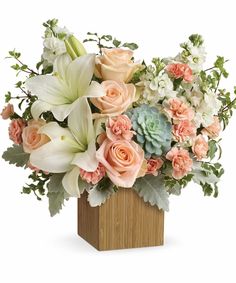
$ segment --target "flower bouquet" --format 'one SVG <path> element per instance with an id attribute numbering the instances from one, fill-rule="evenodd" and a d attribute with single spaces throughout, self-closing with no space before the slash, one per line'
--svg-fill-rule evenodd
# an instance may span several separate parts
<path id="1" fill-rule="evenodd" d="M 56 19 L 44 22 L 45 31 L 43 41 L 43 52 L 40 61 L 34 70 L 22 62 L 20 53 L 14 50 L 9 52 L 9 57 L 17 62 L 10 67 L 15 70 L 19 79 L 15 85 L 15 94 L 8 92 L 5 97 L 6 105 L 1 114 L 3 119 L 10 119 L 9 136 L 13 144 L 3 154 L 3 158 L 11 164 L 30 170 L 29 181 L 23 188 L 22 193 L 27 194 L 34 193 L 39 201 L 44 194 L 49 198 L 49 209 L 52 216 L 59 212 L 65 201 L 72 197 L 79 198 L 86 190 L 89 204 L 93 207 L 102 205 L 105 201 L 122 188 L 135 191 L 145 201 L 165 211 L 169 209 L 168 195 L 180 195 L 183 188 L 192 180 L 201 187 L 205 196 L 218 196 L 218 183 L 224 171 L 217 159 L 221 157 L 220 132 L 226 128 L 236 105 L 236 101 L 229 92 L 220 87 L 220 80 L 229 76 L 225 68 L 226 60 L 219 55 L 211 68 L 203 68 L 206 55 L 202 37 L 196 34 L 191 35 L 188 40 L 180 45 L 179 53 L 175 57 L 161 58 L 153 58 L 151 64 L 135 60 L 133 50 L 139 47 L 134 43 L 123 43 L 110 35 L 100 36 L 96 33 L 89 33 L 83 42 L 97 45 L 96 54 L 89 54 L 79 40 L 68 29 L 59 27 Z"/>

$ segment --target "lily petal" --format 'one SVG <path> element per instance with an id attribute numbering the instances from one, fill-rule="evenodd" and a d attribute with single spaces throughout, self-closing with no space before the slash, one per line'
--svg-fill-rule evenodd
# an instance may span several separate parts
<path id="1" fill-rule="evenodd" d="M 82 97 L 83 98 L 79 98 L 78 102 L 71 113 L 70 114 L 68 118 L 68 126 L 71 131 L 80 145 L 83 145 L 85 150 L 90 141 L 95 138 L 94 131 L 92 116 L 91 109 L 86 98 Z"/>
<path id="2" fill-rule="evenodd" d="M 59 105 L 63 104 L 70 103 L 70 101 L 68 97 L 70 97 L 69 89 L 63 80 L 61 80 L 57 77 L 56 76 L 44 75 L 40 75 L 28 79 L 25 84 L 27 89 L 33 93 L 35 95 L 41 100 L 50 104 L 55 105 Z"/>
<path id="3" fill-rule="evenodd" d="M 71 171 L 67 172 L 63 178 L 62 183 L 64 188 L 69 195 L 73 197 L 80 197 L 80 189 L 78 184 L 78 180 L 80 171 L 78 167 L 75 166 Z"/>
<path id="4" fill-rule="evenodd" d="M 72 62 L 71 58 L 68 54 L 64 54 L 59 56 L 55 59 L 55 61 L 53 65 L 53 72 L 59 75 L 59 77 L 66 81 L 67 79 L 67 75 L 66 77 L 68 67 L 71 62 Z"/>
<path id="5" fill-rule="evenodd" d="M 52 107 L 52 105 L 43 101 L 39 100 L 35 101 L 32 105 L 31 109 L 31 113 L 34 119 L 37 120 L 39 119 L 40 115 L 44 112 L 50 111 Z"/>
<path id="6" fill-rule="evenodd" d="M 101 97 L 106 95 L 104 94 L 106 94 L 104 89 L 98 82 L 92 81 L 90 85 L 86 91 L 84 95 L 84 97 Z"/>
<path id="7" fill-rule="evenodd" d="M 50 122 L 43 126 L 38 130 L 38 133 L 44 134 L 48 136 L 51 140 L 60 138 L 67 137 L 71 139 L 73 139 L 73 136 L 67 128 L 64 128 L 60 126 L 55 122 Z"/>
<path id="8" fill-rule="evenodd" d="M 69 66 L 67 70 L 67 80 L 69 83 L 71 89 L 75 92 L 74 95 L 75 95 L 74 99 L 79 98 L 77 97 L 83 96 L 87 89 L 90 83 L 93 76 L 95 64 L 95 55 L 93 54 L 87 54 L 75 59 Z"/>
<path id="9" fill-rule="evenodd" d="M 60 173 L 67 172 L 71 167 L 71 161 L 73 160 L 74 156 L 74 150 L 75 150 L 74 146 L 62 139 L 55 139 L 42 146 L 31 153 L 30 158 L 30 163 L 34 166 L 44 171 L 46 171 L 52 173 Z"/>
<path id="10" fill-rule="evenodd" d="M 71 104 L 67 104 L 57 105 L 52 107 L 51 110 L 55 118 L 59 121 L 64 121 L 65 118 L 69 115 L 76 105 L 77 101 L 76 101 Z"/>
<path id="11" fill-rule="evenodd" d="M 96 157 L 96 151 L 95 140 L 92 140 L 88 146 L 88 147 L 87 151 L 80 153 L 75 154 L 74 158 L 71 163 L 89 172 L 93 172 L 97 169 L 98 165 L 98 161 Z"/>

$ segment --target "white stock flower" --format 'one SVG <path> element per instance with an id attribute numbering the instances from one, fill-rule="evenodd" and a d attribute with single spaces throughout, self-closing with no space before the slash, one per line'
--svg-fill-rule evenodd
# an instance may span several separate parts
<path id="1" fill-rule="evenodd" d="M 198 46 L 198 47 L 193 45 L 192 42 L 188 42 L 188 49 L 190 53 L 190 55 L 186 57 L 187 61 L 187 63 L 190 67 L 192 70 L 197 72 L 201 71 L 203 67 L 203 63 L 205 62 L 206 54 L 205 50 L 203 46 Z"/>
<path id="2" fill-rule="evenodd" d="M 65 54 L 56 58 L 54 65 L 54 75 L 41 75 L 30 78 L 26 81 L 26 88 L 39 98 L 33 104 L 31 110 L 33 118 L 37 120 L 42 113 L 50 110 L 58 121 L 63 121 L 75 107 L 81 97 L 97 97 L 104 96 L 105 92 L 101 85 L 93 80 L 91 83 L 94 71 L 95 59 L 95 55 L 89 54 L 81 56 L 72 61 L 69 55 Z"/>
<path id="3" fill-rule="evenodd" d="M 43 43 L 44 47 L 44 50 L 42 55 L 43 59 L 47 61 L 48 62 L 46 63 L 53 64 L 55 60 L 58 56 L 63 54 L 66 53 L 66 49 L 64 41 L 61 40 L 55 37 L 48 37 L 50 38 L 45 38 Z"/>
<path id="4" fill-rule="evenodd" d="M 199 107 L 196 108 L 196 113 L 194 121 L 198 127 L 202 124 L 204 127 L 208 127 L 210 125 L 214 122 L 214 116 L 218 114 L 218 112 L 222 105 L 221 101 L 218 99 L 216 93 L 210 90 L 209 90 L 204 94 L 204 98 L 200 104 Z"/>
<path id="5" fill-rule="evenodd" d="M 96 150 L 95 141 L 96 135 L 94 129 L 91 110 L 86 98 L 81 98 L 74 109 L 70 114 L 68 118 L 68 128 L 62 128 L 55 122 L 51 122 L 40 128 L 39 132 L 46 135 L 50 138 L 50 142 L 33 151 L 30 156 L 30 163 L 34 166 L 44 171 L 52 173 L 62 173 L 66 172 L 62 182 L 65 189 L 71 196 L 78 197 L 80 196 L 80 189 L 78 183 L 80 168 L 90 172 L 95 171 L 98 165 L 98 162 L 96 158 Z"/>
<path id="6" fill-rule="evenodd" d="M 173 90 L 173 84 L 172 82 L 166 73 L 162 73 L 164 74 L 158 76 L 154 78 L 150 81 L 145 81 L 145 79 L 142 83 L 144 87 L 143 94 L 142 92 L 142 96 L 140 99 L 141 103 L 147 103 L 153 105 L 157 103 L 160 99 L 167 98 L 171 98 L 176 97 L 177 92 Z"/>

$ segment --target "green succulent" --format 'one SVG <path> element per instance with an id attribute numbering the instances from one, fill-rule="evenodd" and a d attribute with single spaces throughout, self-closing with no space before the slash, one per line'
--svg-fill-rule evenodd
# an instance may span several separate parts
<path id="1" fill-rule="evenodd" d="M 142 147 L 145 152 L 145 157 L 149 158 L 152 156 L 160 156 L 165 153 L 170 149 L 171 143 L 172 134 L 171 129 L 171 124 L 168 120 L 167 117 L 156 108 L 144 104 L 134 109 L 130 110 L 127 114 L 131 120 L 133 129 L 136 133 L 135 138 L 138 144 L 142 146 Z"/>

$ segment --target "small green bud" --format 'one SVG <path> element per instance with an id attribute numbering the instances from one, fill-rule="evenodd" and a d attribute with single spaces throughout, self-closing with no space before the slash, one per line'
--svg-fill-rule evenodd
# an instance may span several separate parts
<path id="1" fill-rule="evenodd" d="M 87 54 L 87 53 L 84 47 L 80 41 L 75 37 L 73 35 L 64 41 L 66 46 L 67 52 L 71 57 L 73 61 L 76 58 L 81 56 Z"/>

